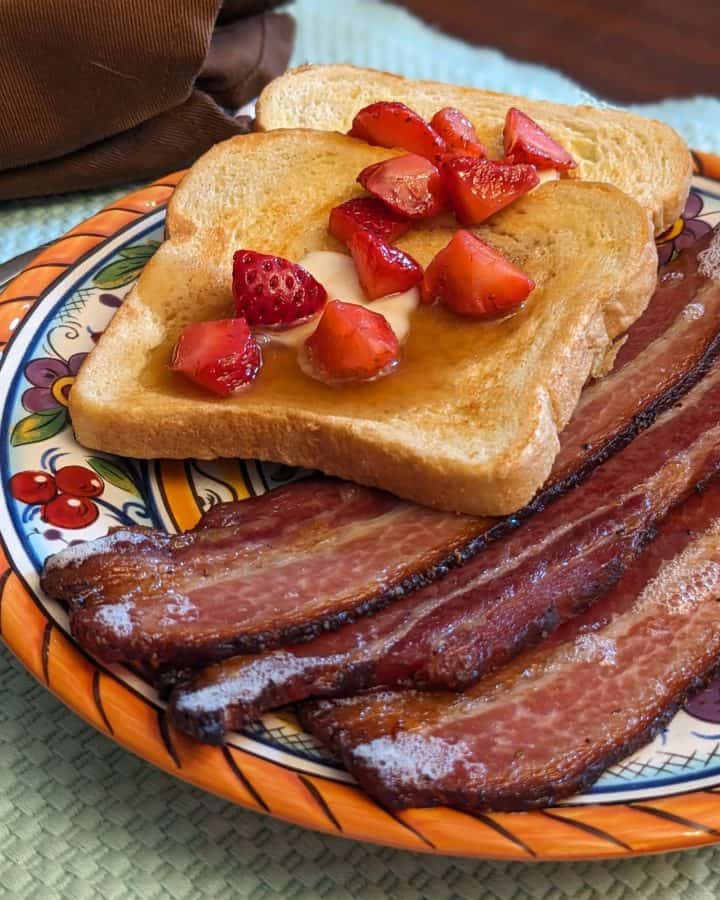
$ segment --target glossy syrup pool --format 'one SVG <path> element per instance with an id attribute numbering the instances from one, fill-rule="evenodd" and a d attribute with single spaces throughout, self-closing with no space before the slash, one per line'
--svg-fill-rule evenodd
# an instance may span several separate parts
<path id="1" fill-rule="evenodd" d="M 438 306 L 417 308 L 411 315 L 409 335 L 402 346 L 398 365 L 389 375 L 372 382 L 329 386 L 313 379 L 301 371 L 295 349 L 272 343 L 263 346 L 263 366 L 255 382 L 234 396 L 216 402 L 267 407 L 276 405 L 373 418 L 384 411 L 395 414 L 400 410 L 445 401 L 460 373 L 468 371 L 468 359 L 482 359 L 501 351 L 504 343 L 510 341 L 525 317 L 524 310 L 513 316 L 491 321 L 479 321 L 461 317 Z M 213 399 L 210 394 L 195 386 L 183 376 L 170 370 L 170 361 L 175 340 L 175 335 L 152 351 L 149 362 L 139 377 L 141 389 L 174 396 L 181 395 L 196 399 Z"/>

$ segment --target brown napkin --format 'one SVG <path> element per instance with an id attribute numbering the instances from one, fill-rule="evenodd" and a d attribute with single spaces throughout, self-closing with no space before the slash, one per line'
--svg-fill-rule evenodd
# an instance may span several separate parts
<path id="1" fill-rule="evenodd" d="M 286 68 L 292 46 L 295 22 L 287 15 L 268 12 L 279 0 L 76 0 L 1 0 L 0 13 L 0 200 L 104 186 L 163 174 L 188 165 L 215 142 L 250 130 L 248 117 L 235 118 L 221 107 L 236 109 L 255 96 L 266 83 Z"/>

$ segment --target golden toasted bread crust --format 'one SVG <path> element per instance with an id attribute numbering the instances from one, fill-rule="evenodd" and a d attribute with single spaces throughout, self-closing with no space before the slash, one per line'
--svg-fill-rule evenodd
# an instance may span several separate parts
<path id="1" fill-rule="evenodd" d="M 172 344 L 187 321 L 224 317 L 231 313 L 230 276 L 233 250 L 244 246 L 297 260 L 312 249 L 342 249 L 326 232 L 328 210 L 359 191 L 354 179 L 360 168 L 394 153 L 338 134 L 303 130 L 283 130 L 238 137 L 215 147 L 197 162 L 176 191 L 167 215 L 168 240 L 161 246 L 83 367 L 71 393 L 70 410 L 78 440 L 87 446 L 134 457 L 254 457 L 309 467 L 387 490 L 427 505 L 476 514 L 507 514 L 527 502 L 546 478 L 558 449 L 558 433 L 572 414 L 585 381 L 601 368 L 615 339 L 643 312 L 656 278 L 656 254 L 646 214 L 633 200 L 609 185 L 565 180 L 545 184 L 501 213 L 476 231 L 526 270 L 538 285 L 524 309 L 505 322 L 486 324 L 462 320 L 462 328 L 474 329 L 472 349 L 453 359 L 428 358 L 427 379 L 416 392 L 403 388 L 402 371 L 378 383 L 384 402 L 367 406 L 352 392 L 307 381 L 307 388 L 285 395 L 249 389 L 230 399 L 213 398 L 167 371 Z M 450 221 L 414 227 L 397 243 L 426 265 L 457 228 Z"/>

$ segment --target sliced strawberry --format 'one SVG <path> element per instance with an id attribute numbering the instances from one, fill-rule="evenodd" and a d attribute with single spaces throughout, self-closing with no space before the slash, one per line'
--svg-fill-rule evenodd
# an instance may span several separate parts
<path id="1" fill-rule="evenodd" d="M 233 293 L 237 315 L 245 318 L 250 325 L 282 329 L 295 325 L 315 315 L 325 304 L 327 297 L 325 288 L 303 267 L 286 259 L 249 250 L 242 249 L 235 252 L 233 263 Z"/>
<path id="2" fill-rule="evenodd" d="M 346 244 L 358 229 L 365 229 L 378 235 L 388 242 L 393 242 L 410 228 L 410 221 L 394 212 L 378 199 L 373 197 L 358 197 L 345 202 L 334 208 L 330 214 L 328 232 Z"/>
<path id="3" fill-rule="evenodd" d="M 447 107 L 436 112 L 431 121 L 431 125 L 444 140 L 449 154 L 460 154 L 466 156 L 483 157 L 487 156 L 487 149 L 480 141 L 474 127 L 470 121 L 459 109 Z"/>
<path id="4" fill-rule="evenodd" d="M 437 167 L 421 156 L 411 154 L 392 158 L 369 166 L 360 172 L 357 180 L 372 194 L 379 198 L 394 212 L 412 219 L 430 217 L 439 213 L 445 208 L 446 201 L 442 178 Z"/>
<path id="5" fill-rule="evenodd" d="M 563 171 L 576 168 L 576 163 L 565 149 L 548 135 L 535 121 L 517 108 L 510 108 L 506 116 L 503 132 L 504 151 L 506 158 L 511 159 L 515 162 L 533 164 L 539 169 L 557 169 Z"/>
<path id="6" fill-rule="evenodd" d="M 251 332 L 247 322 L 242 317 L 226 320 L 201 322 L 188 325 L 183 330 L 174 349 L 171 365 L 172 369 L 181 373 L 208 390 L 222 396 L 226 396 L 252 382 L 260 371 L 262 360 L 260 349 Z"/>
<path id="7" fill-rule="evenodd" d="M 401 148 L 434 161 L 446 149 L 444 141 L 428 123 L 406 105 L 400 102 L 381 101 L 372 104 L 359 111 L 353 120 L 352 127 L 349 134 L 372 144 L 392 148 Z"/>
<path id="8" fill-rule="evenodd" d="M 459 230 L 444 249 L 439 252 L 426 269 L 422 286 L 422 299 L 424 303 L 439 302 L 458 314 L 473 317 L 486 317 L 505 313 L 522 303 L 535 287 L 534 282 L 504 256 L 467 230 Z"/>
<path id="9" fill-rule="evenodd" d="M 460 223 L 464 225 L 478 224 L 526 193 L 539 183 L 539 177 L 533 165 L 517 165 L 469 157 L 456 157 L 443 161 L 442 168 L 445 185 L 451 204 Z"/>
<path id="10" fill-rule="evenodd" d="M 400 250 L 391 246 L 379 236 L 365 230 L 357 230 L 348 244 L 362 288 L 368 299 L 374 300 L 389 294 L 406 291 L 418 284 L 423 278 L 423 269 L 412 257 Z"/>
<path id="11" fill-rule="evenodd" d="M 384 316 L 356 304 L 333 300 L 327 304 L 316 330 L 305 342 L 308 366 L 304 366 L 305 370 L 315 378 L 329 383 L 356 380 L 369 380 L 390 370 L 398 356 L 399 348 L 398 339 Z"/>

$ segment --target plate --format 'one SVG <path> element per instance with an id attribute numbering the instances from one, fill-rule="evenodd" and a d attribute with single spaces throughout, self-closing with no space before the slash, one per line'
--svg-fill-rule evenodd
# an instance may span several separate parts
<path id="1" fill-rule="evenodd" d="M 86 450 L 74 441 L 66 401 L 77 370 L 162 239 L 166 203 L 183 173 L 174 174 L 114 203 L 47 248 L 7 285 L 0 298 L 0 461 L 1 473 L 0 634 L 25 667 L 80 716 L 129 750 L 182 779 L 246 807 L 325 832 L 411 850 L 470 856 L 531 860 L 624 856 L 696 846 L 720 840 L 720 680 L 678 713 L 654 742 L 608 770 L 589 792 L 551 809 L 522 813 L 469 814 L 442 808 L 389 812 L 374 803 L 299 725 L 291 712 L 268 715 L 257 725 L 233 736 L 223 748 L 202 745 L 174 730 L 167 721 L 164 706 L 150 686 L 120 667 L 105 666 L 90 658 L 71 640 L 65 611 L 42 595 L 37 582 L 43 559 L 60 548 L 104 534 L 110 526 L 135 523 L 177 531 L 191 527 L 210 504 L 260 494 L 298 476 L 294 470 L 251 460 L 141 462 Z M 684 215 L 658 240 L 661 261 L 669 260 L 720 221 L 720 159 L 696 153 L 693 187 Z M 24 472 L 53 474 L 72 465 L 77 485 L 90 479 L 95 497 L 75 495 L 72 478 L 60 500 L 46 506 L 21 502 L 10 478 Z"/>

